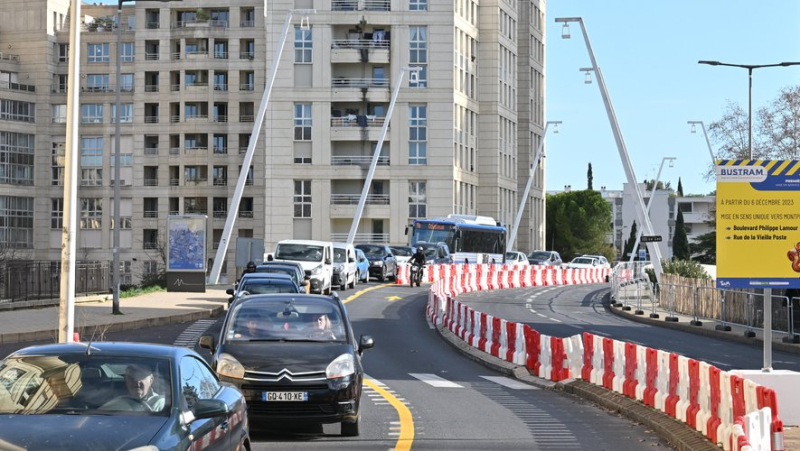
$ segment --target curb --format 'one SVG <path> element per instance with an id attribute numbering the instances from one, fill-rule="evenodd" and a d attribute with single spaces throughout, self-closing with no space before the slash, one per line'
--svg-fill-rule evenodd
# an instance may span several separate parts
<path id="1" fill-rule="evenodd" d="M 750 338 L 739 335 L 734 332 L 725 332 L 708 329 L 698 326 L 687 326 L 687 322 L 669 322 L 650 318 L 643 315 L 637 315 L 629 313 L 624 313 L 620 308 L 611 306 L 607 296 L 603 301 L 603 305 L 615 315 L 643 324 L 667 328 L 675 330 L 679 330 L 703 336 L 733 341 L 744 344 L 755 346 L 763 346 L 763 339 L 754 337 Z M 793 345 L 781 342 L 773 341 L 772 349 L 795 354 L 800 354 L 800 345 Z M 716 323 L 718 321 L 709 319 L 708 321 Z M 779 337 L 784 334 L 778 334 Z"/>
<path id="2" fill-rule="evenodd" d="M 594 386 L 584 381 L 572 379 L 556 383 L 531 375 L 525 367 L 509 362 L 471 347 L 446 328 L 439 326 L 433 327 L 445 342 L 472 360 L 501 373 L 543 389 L 552 389 L 578 396 L 622 415 L 631 420 L 644 424 L 681 451 L 708 451 L 721 449 L 698 431 L 660 411 L 647 406 L 620 394 L 603 388 Z M 429 318 L 428 323 L 433 326 Z"/>
<path id="3" fill-rule="evenodd" d="M 224 306 L 218 306 L 212 308 L 203 310 L 166 316 L 149 318 L 105 324 L 99 324 L 80 327 L 75 327 L 75 331 L 79 333 L 81 337 L 92 337 L 96 332 L 104 333 L 152 327 L 194 321 L 219 315 L 224 311 Z M 58 336 L 58 329 L 42 330 L 29 332 L 0 334 L 0 344 L 9 344 L 48 340 L 56 340 Z"/>

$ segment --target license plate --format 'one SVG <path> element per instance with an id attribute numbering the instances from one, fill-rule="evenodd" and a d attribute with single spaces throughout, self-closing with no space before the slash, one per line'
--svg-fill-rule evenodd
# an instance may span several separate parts
<path id="1" fill-rule="evenodd" d="M 308 401 L 308 392 L 262 392 L 262 400 L 268 402 L 301 402 Z"/>

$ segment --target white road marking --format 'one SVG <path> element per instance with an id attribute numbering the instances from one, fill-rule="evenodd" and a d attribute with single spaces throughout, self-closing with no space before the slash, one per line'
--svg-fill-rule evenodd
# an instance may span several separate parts
<path id="1" fill-rule="evenodd" d="M 562 323 L 562 321 L 558 319 L 554 318 L 548 318 L 551 320 L 555 322 Z"/>
<path id="2" fill-rule="evenodd" d="M 526 384 L 517 380 L 499 376 L 479 376 L 482 378 L 498 384 L 512 389 L 531 390 L 539 390 L 539 388 Z"/>
<path id="3" fill-rule="evenodd" d="M 407 373 L 411 376 L 434 387 L 441 388 L 463 388 L 463 386 L 447 380 L 433 374 L 421 373 Z"/>
<path id="4" fill-rule="evenodd" d="M 540 313 L 537 313 L 538 316 L 545 318 L 547 318 L 546 316 Z"/>

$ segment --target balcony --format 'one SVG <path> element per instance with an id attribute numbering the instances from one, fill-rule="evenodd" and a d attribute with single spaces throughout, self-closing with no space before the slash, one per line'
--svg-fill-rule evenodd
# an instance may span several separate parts
<path id="1" fill-rule="evenodd" d="M 250 211 L 240 210 L 238 214 L 238 217 L 244 219 L 253 219 L 254 217 L 253 211 Z"/>
<path id="2" fill-rule="evenodd" d="M 213 122 L 222 123 L 227 123 L 228 121 L 228 116 L 226 115 L 215 115 L 213 119 Z"/>
<path id="3" fill-rule="evenodd" d="M 353 78 L 338 76 L 331 79 L 332 95 L 332 102 L 356 102 L 383 103 L 388 103 L 390 99 L 390 80 L 387 78 Z"/>
<path id="4" fill-rule="evenodd" d="M 331 166 L 358 166 L 368 168 L 371 164 L 372 156 L 361 156 L 354 155 L 350 156 L 331 156 Z M 378 159 L 377 166 L 390 166 L 390 160 L 388 156 L 379 156 Z"/>
<path id="5" fill-rule="evenodd" d="M 114 88 L 107 86 L 84 86 L 86 87 L 81 87 L 81 92 L 92 93 L 109 93 L 114 92 Z"/>
<path id="6" fill-rule="evenodd" d="M 170 186 L 179 186 L 180 184 L 180 179 L 178 178 L 170 178 Z"/>
<path id="7" fill-rule="evenodd" d="M 66 94 L 68 91 L 68 85 L 66 84 L 56 84 L 52 86 L 51 92 L 54 93 L 61 93 Z"/>
<path id="8" fill-rule="evenodd" d="M 390 60 L 390 41 L 386 40 L 358 39 L 346 39 L 342 40 L 333 40 L 331 47 L 331 63 L 363 63 L 368 62 L 382 64 L 389 64 Z"/>
<path id="9" fill-rule="evenodd" d="M 158 92 L 159 92 L 159 85 L 157 84 L 147 84 L 149 85 L 145 85 L 145 92 L 151 93 Z"/>
<path id="10" fill-rule="evenodd" d="M 214 210 L 213 213 L 213 218 L 218 219 L 226 219 L 227 217 L 227 210 Z"/>
<path id="11" fill-rule="evenodd" d="M 254 56 L 254 52 L 242 51 L 240 54 L 239 58 L 241 59 L 252 60 L 250 61 L 254 60 L 255 54 Z"/>
<path id="12" fill-rule="evenodd" d="M 170 147 L 169 150 L 169 154 L 172 155 L 180 155 L 180 148 L 178 147 Z"/>
<path id="13" fill-rule="evenodd" d="M 241 20 L 240 23 L 240 27 L 243 28 L 253 28 L 255 25 L 255 21 L 251 20 Z"/>
<path id="14" fill-rule="evenodd" d="M 331 0 L 331 11 L 391 11 L 391 0 Z"/>
<path id="15" fill-rule="evenodd" d="M 150 219 L 154 219 L 158 218 L 158 211 L 144 211 L 143 214 L 143 218 Z"/>
<path id="16" fill-rule="evenodd" d="M 354 242 L 359 243 L 380 243 L 389 244 L 389 233 L 356 233 L 354 237 Z M 335 242 L 346 242 L 348 237 L 349 233 L 331 233 L 331 240 Z"/>
<path id="17" fill-rule="evenodd" d="M 144 122 L 150 124 L 159 123 L 159 116 L 157 115 L 154 116 L 150 115 L 151 116 L 148 115 L 144 116 Z"/>
<path id="18" fill-rule="evenodd" d="M 239 90 L 242 91 L 254 91 L 254 84 L 252 83 L 242 83 L 241 85 L 240 83 Z"/>
<path id="19" fill-rule="evenodd" d="M 12 54 L 8 53 L 0 52 L 0 61 L 7 61 L 15 63 L 19 63 L 20 59 L 20 55 L 16 54 Z"/>
<path id="20" fill-rule="evenodd" d="M 144 151 L 144 155 L 158 155 L 159 153 L 159 149 L 157 148 L 145 148 Z"/>
<path id="21" fill-rule="evenodd" d="M 228 21 L 220 20 L 189 20 L 185 21 L 177 21 L 172 23 L 172 29 L 179 29 L 186 28 L 190 29 L 195 28 L 204 28 L 221 29 L 228 28 L 229 24 Z"/>
<path id="22" fill-rule="evenodd" d="M 148 61 L 155 61 L 159 60 L 159 53 L 157 52 L 145 52 L 145 60 Z"/>
<path id="23" fill-rule="evenodd" d="M 336 77 L 332 79 L 332 87 L 337 88 L 389 88 L 389 78 L 352 78 Z"/>
<path id="24" fill-rule="evenodd" d="M 331 205 L 358 205 L 361 194 L 331 194 Z M 365 205 L 390 205 L 390 195 L 374 194 L 368 194 L 366 198 Z"/>
<path id="25" fill-rule="evenodd" d="M 227 186 L 227 179 L 223 178 L 214 178 L 213 181 L 213 186 Z"/>
<path id="26" fill-rule="evenodd" d="M 239 116 L 239 122 L 244 123 L 250 123 L 254 122 L 254 115 L 248 115 L 244 114 Z"/>
<path id="27" fill-rule="evenodd" d="M 385 123 L 385 117 L 378 117 L 370 115 L 350 115 L 342 117 L 335 117 L 331 118 L 331 132 L 330 139 L 333 141 L 378 141 L 383 127 Z"/>
<path id="28" fill-rule="evenodd" d="M 0 84 L 0 89 L 5 90 L 17 91 L 28 92 L 35 92 L 35 86 L 17 83 L 2 81 Z"/>
<path id="29" fill-rule="evenodd" d="M 158 178 L 145 178 L 144 181 L 144 186 L 158 186 Z"/>
<path id="30" fill-rule="evenodd" d="M 214 85 L 214 91 L 223 92 L 227 92 L 228 90 L 228 86 L 229 85 L 225 84 L 218 83 Z"/>

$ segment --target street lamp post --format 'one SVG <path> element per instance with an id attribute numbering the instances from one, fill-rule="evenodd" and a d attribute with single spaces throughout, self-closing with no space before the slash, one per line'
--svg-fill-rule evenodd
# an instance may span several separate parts
<path id="1" fill-rule="evenodd" d="M 783 62 L 775 64 L 753 65 L 724 63 L 716 61 L 701 60 L 697 63 L 714 66 L 723 66 L 743 68 L 748 70 L 749 87 L 748 88 L 748 141 L 749 159 L 753 159 L 752 136 L 752 73 L 754 69 L 773 67 L 785 67 L 789 66 L 800 65 L 800 62 Z"/>
<path id="2" fill-rule="evenodd" d="M 703 131 L 704 136 L 708 147 L 709 153 L 711 158 L 712 166 L 716 166 L 716 160 L 705 126 L 703 121 L 687 121 L 687 124 L 691 125 L 691 132 L 696 134 L 696 125 L 700 125 Z"/>
<path id="3" fill-rule="evenodd" d="M 563 122 L 561 121 L 547 121 L 544 128 L 541 140 L 539 144 L 535 155 L 530 167 L 529 177 L 524 191 L 511 233 L 507 243 L 507 252 L 512 250 L 517 234 L 519 225 L 524 209 L 526 203 L 528 199 L 529 193 L 535 173 L 537 165 L 542 155 L 545 139 L 549 125 L 554 124 L 554 133 L 558 133 L 557 126 Z"/>
<path id="4" fill-rule="evenodd" d="M 665 162 L 670 160 L 670 166 L 671 168 L 676 157 L 663 157 L 656 177 L 654 183 L 652 191 L 646 207 L 646 214 L 649 216 L 650 209 L 656 194 L 658 184 L 660 180 L 660 176 Z M 632 265 L 634 257 L 635 256 L 639 246 L 643 232 L 643 228 L 639 228 L 637 232 L 635 243 L 633 247 L 630 255 L 629 264 Z"/>
<path id="5" fill-rule="evenodd" d="M 370 167 L 364 183 L 355 215 L 353 219 L 346 243 L 351 245 L 354 241 L 355 237 L 363 211 L 368 193 L 370 189 L 372 181 L 377 164 L 387 132 L 392 114 L 399 92 L 405 72 L 409 71 L 413 83 L 422 67 L 415 66 L 401 68 L 399 73 L 382 128 L 381 135 L 374 151 Z"/>
<path id="6" fill-rule="evenodd" d="M 236 187 L 229 206 L 226 221 L 209 276 L 207 280 L 209 284 L 217 284 L 228 247 L 229 241 L 238 211 L 241 199 L 248 176 L 250 165 L 254 156 L 255 148 L 264 120 L 267 108 L 285 44 L 293 15 L 301 15 L 300 27 L 306 29 L 309 25 L 309 15 L 317 13 L 315 9 L 294 9 L 287 12 L 280 39 L 274 51 L 275 56 L 267 80 L 265 88 L 254 123 L 247 149 L 245 153 Z"/>
<path id="7" fill-rule="evenodd" d="M 699 60 L 698 63 L 714 66 L 727 66 L 747 69 L 749 82 L 748 91 L 748 140 L 749 158 L 753 160 L 752 135 L 752 73 L 754 69 L 773 67 L 784 67 L 800 65 L 800 62 L 783 62 L 775 64 L 753 65 L 723 63 L 718 61 Z M 772 310 L 770 306 L 772 299 L 772 289 L 767 287 L 764 291 L 764 298 L 763 339 L 763 372 L 771 372 L 772 368 Z"/>
<path id="8" fill-rule="evenodd" d="M 569 39 L 569 23 L 577 22 L 580 26 L 591 61 L 593 67 L 580 69 L 588 75 L 590 70 L 595 73 L 602 98 L 604 102 L 607 114 L 626 176 L 628 183 L 634 187 L 636 199 L 636 210 L 639 221 L 650 235 L 654 235 L 652 223 L 646 213 L 642 194 L 637 185 L 636 178 L 616 116 L 601 70 L 597 63 L 582 17 L 570 17 L 568 18 L 556 18 L 555 22 L 563 24 L 562 31 L 562 38 Z M 652 245 L 651 254 L 655 257 L 652 262 L 657 281 L 661 278 L 662 270 L 660 249 L 657 243 L 648 243 Z"/>

